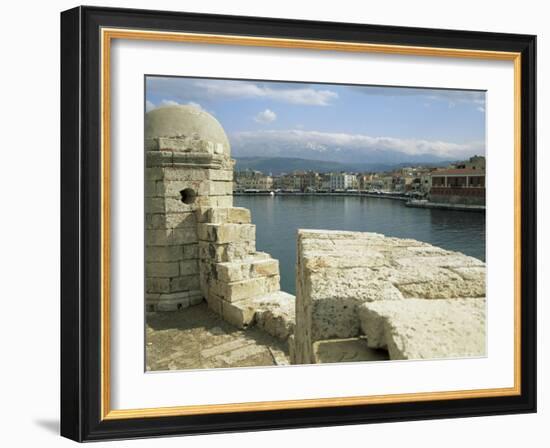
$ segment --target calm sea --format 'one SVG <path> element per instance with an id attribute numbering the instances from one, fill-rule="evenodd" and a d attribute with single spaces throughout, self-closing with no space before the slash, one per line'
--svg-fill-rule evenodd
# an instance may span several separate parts
<path id="1" fill-rule="evenodd" d="M 267 252 L 280 261 L 281 289 L 294 295 L 295 291 L 296 234 L 298 228 L 362 231 L 375 232 L 394 237 L 411 238 L 429 243 L 449 250 L 458 251 L 485 261 L 485 213 L 480 213 L 412 208 L 406 207 L 402 201 L 378 198 L 358 197 L 280 196 L 234 196 L 235 206 L 251 209 L 253 223 L 256 224 L 257 250 Z"/>

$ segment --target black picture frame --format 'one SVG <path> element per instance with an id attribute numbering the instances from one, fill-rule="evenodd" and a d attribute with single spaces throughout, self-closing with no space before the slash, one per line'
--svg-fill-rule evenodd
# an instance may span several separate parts
<path id="1" fill-rule="evenodd" d="M 536 98 L 536 36 L 526 35 L 325 22 L 92 7 L 78 7 L 61 13 L 61 344 L 61 436 L 80 441 L 306 427 L 536 412 Z M 454 48 L 521 53 L 521 360 L 521 394 L 511 396 L 278 410 L 102 420 L 101 403 L 101 202 L 100 101 L 101 97 L 100 30 L 104 27 L 327 41 L 357 42 L 425 47 Z"/>

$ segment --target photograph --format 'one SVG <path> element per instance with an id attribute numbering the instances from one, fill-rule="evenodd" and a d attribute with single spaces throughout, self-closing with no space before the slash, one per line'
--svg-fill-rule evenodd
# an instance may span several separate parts
<path id="1" fill-rule="evenodd" d="M 144 78 L 145 371 L 287 366 L 310 364 L 480 358 L 487 357 L 486 280 L 486 91 L 479 90 L 194 77 L 147 74 Z"/>

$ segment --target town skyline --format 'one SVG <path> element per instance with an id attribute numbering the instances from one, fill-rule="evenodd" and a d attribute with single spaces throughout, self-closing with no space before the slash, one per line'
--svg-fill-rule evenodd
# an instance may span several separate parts
<path id="1" fill-rule="evenodd" d="M 350 163 L 365 162 L 393 164 L 403 162 L 438 162 L 464 159 L 476 154 L 485 155 L 485 92 L 478 91 L 302 83 L 167 77 L 146 77 L 146 110 L 177 104 L 199 107 L 214 115 L 226 131 L 232 147 L 232 155 L 236 157 L 286 157 Z"/>

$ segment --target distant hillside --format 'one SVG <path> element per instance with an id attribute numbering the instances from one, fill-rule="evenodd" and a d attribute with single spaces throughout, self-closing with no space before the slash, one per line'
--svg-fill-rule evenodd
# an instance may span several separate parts
<path id="1" fill-rule="evenodd" d="M 338 172 L 342 171 L 353 172 L 376 172 L 389 171 L 396 168 L 413 165 L 418 165 L 418 163 L 405 163 L 393 164 L 371 163 L 344 163 L 296 158 L 274 157 L 234 157 L 236 161 L 235 170 L 244 170 L 248 169 L 262 172 L 268 174 L 278 175 L 282 173 L 289 173 L 295 171 L 315 171 L 320 173 L 327 172 Z M 436 163 L 425 163 L 424 166 L 446 166 L 451 162 L 438 162 Z"/>

